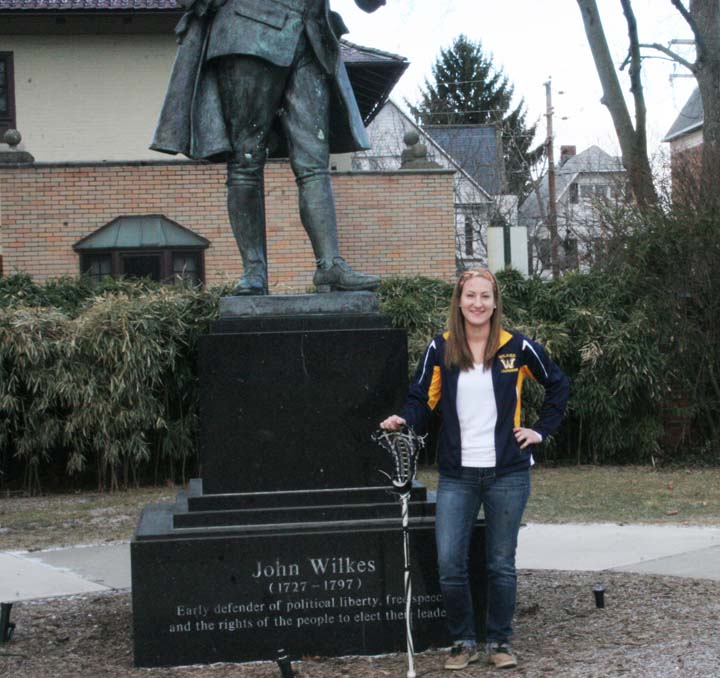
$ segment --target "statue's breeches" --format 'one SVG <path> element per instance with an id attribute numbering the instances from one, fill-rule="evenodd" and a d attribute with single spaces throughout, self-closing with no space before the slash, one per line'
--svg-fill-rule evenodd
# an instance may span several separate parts
<path id="1" fill-rule="evenodd" d="M 231 55 L 215 59 L 209 64 L 216 69 L 220 98 L 233 152 L 233 163 L 237 167 L 245 167 L 249 170 L 257 170 L 264 165 L 268 145 L 272 148 L 272 130 L 275 119 L 278 114 L 288 145 L 290 163 L 297 178 L 327 171 L 329 162 L 328 128 L 329 120 L 329 83 L 313 54 L 302 39 L 295 61 L 289 68 L 277 66 L 261 59 L 240 55 Z"/>

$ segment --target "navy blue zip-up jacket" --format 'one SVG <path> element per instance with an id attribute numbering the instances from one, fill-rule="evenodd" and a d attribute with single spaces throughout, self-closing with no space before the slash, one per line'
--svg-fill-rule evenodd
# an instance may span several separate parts
<path id="1" fill-rule="evenodd" d="M 533 378 L 545 388 L 545 395 L 538 419 L 530 428 L 541 434 L 544 439 L 555 431 L 562 420 L 569 394 L 569 382 L 558 366 L 550 360 L 542 346 L 523 335 L 502 330 L 499 349 L 492 363 L 492 380 L 497 409 L 497 419 L 495 430 L 496 474 L 501 475 L 526 468 L 531 465 L 531 446 L 521 450 L 512 430 L 520 424 L 522 384 L 526 377 Z M 438 456 L 439 471 L 444 475 L 458 476 L 461 468 L 461 436 L 456 404 L 459 368 L 446 369 L 444 359 L 447 334 L 435 336 L 424 353 L 410 387 L 408 397 L 401 415 L 416 432 L 423 433 L 427 430 L 433 412 L 439 406 L 442 417 Z"/>

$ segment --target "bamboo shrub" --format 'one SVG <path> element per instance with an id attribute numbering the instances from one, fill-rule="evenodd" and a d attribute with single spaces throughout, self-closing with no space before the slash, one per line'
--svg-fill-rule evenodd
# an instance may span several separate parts
<path id="1" fill-rule="evenodd" d="M 442 281 L 418 276 L 410 278 L 392 278 L 383 281 L 378 293 L 382 311 L 390 317 L 395 327 L 407 329 L 408 335 L 409 371 L 413 373 L 416 365 L 431 338 L 446 329 L 447 314 L 453 286 Z"/>
<path id="2" fill-rule="evenodd" d="M 69 320 L 63 313 L 50 309 L 34 309 L 21 307 L 17 309 L 0 309 L 0 445 L 6 458 L 10 449 L 24 465 L 24 486 L 33 493 L 40 490 L 40 466 L 49 460 L 53 451 L 65 441 L 65 416 L 67 412 L 66 392 L 62 385 L 67 381 L 67 367 L 62 358 Z"/>
<path id="3" fill-rule="evenodd" d="M 506 315 L 506 327 L 520 331 L 541 343 L 570 378 L 571 392 L 566 421 L 546 449 L 547 457 L 584 463 L 644 463 L 657 453 L 663 433 L 661 405 L 666 392 L 668 356 L 658 350 L 657 334 L 647 306 L 637 299 L 628 280 L 621 275 L 610 276 L 604 273 L 572 273 L 557 281 L 523 278 L 516 271 L 498 274 Z M 408 328 L 412 371 L 419 356 L 432 335 L 443 329 L 449 303 L 449 286 L 418 278 L 385 283 L 381 289 L 384 311 L 392 316 L 396 325 Z M 542 401 L 542 388 L 527 380 L 523 396 L 523 424 L 532 425 Z"/>
<path id="4" fill-rule="evenodd" d="M 218 291 L 207 292 L 125 283 L 99 294 L 81 280 L 77 291 L 66 281 L 62 284 L 70 290 L 68 307 L 74 316 L 51 307 L 14 307 L 0 289 L 0 435 L 3 468 L 7 468 L 10 455 L 23 466 L 26 490 L 38 492 L 42 467 L 62 458 L 68 475 L 91 472 L 100 488 L 116 489 L 146 477 L 152 468 L 157 482 L 159 467 L 169 468 L 170 477 L 184 482 L 196 463 L 197 433 L 197 379 L 195 370 L 197 339 L 217 312 Z M 21 290 L 15 301 L 46 302 L 49 292 L 26 279 L 5 282 L 5 289 Z"/>
<path id="5" fill-rule="evenodd" d="M 0 278 L 0 485 L 8 482 L 8 474 L 36 493 L 49 473 L 93 479 L 100 489 L 123 487 L 142 481 L 186 480 L 196 468 L 198 421 L 197 342 L 217 313 L 220 291 L 160 287 L 146 282 L 108 281 L 97 287 L 84 280 L 61 279 L 40 285 L 23 275 Z M 668 393 L 679 386 L 689 394 L 691 412 L 704 436 L 694 443 L 706 459 L 716 458 L 720 401 L 720 286 L 715 270 L 719 247 L 713 221 L 690 227 L 675 221 L 650 227 L 643 236 L 616 248 L 626 259 L 589 273 L 571 273 L 556 281 L 525 279 L 513 271 L 499 274 L 508 325 L 540 341 L 571 379 L 571 396 L 566 421 L 545 450 L 550 459 L 598 463 L 646 463 L 660 451 Z M 379 290 L 382 311 L 408 332 L 411 373 L 431 336 L 444 330 L 452 285 L 423 277 L 385 280 Z M 524 423 L 531 424 L 541 402 L 542 390 L 527 382 Z"/>

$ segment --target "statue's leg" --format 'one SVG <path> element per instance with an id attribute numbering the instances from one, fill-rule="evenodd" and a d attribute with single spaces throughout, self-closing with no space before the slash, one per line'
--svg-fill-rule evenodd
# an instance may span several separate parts
<path id="1" fill-rule="evenodd" d="M 381 281 L 378 277 L 353 271 L 340 255 L 337 232 L 336 213 L 329 171 L 329 145 L 328 141 L 329 121 L 330 86 L 327 78 L 308 46 L 296 63 L 290 76 L 285 93 L 284 114 L 281 119 L 289 142 L 290 161 L 298 187 L 301 220 L 311 241 L 317 264 L 314 280 L 315 287 L 320 292 L 335 290 L 368 290 L 376 288 Z"/>
<path id="2" fill-rule="evenodd" d="M 264 196 L 262 174 L 253 174 L 231 161 L 228 165 L 227 186 L 227 197 L 228 213 L 233 233 L 241 255 L 243 266 L 243 275 L 234 287 L 233 295 L 267 294 L 267 266 L 265 246 Z"/>
<path id="3" fill-rule="evenodd" d="M 228 213 L 234 236 L 241 254 L 244 272 L 233 291 L 233 295 L 255 295 L 267 293 L 267 261 L 266 257 L 263 177 L 267 140 L 276 110 L 281 104 L 282 94 L 288 71 L 261 60 L 250 57 L 232 55 L 214 60 L 225 120 L 233 148 L 233 158 L 228 162 L 227 185 L 227 197 Z"/>

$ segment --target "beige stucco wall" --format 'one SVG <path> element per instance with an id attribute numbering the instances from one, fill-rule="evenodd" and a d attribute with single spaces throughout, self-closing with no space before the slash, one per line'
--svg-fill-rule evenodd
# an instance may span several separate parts
<path id="1" fill-rule="evenodd" d="M 18 128 L 23 136 L 24 146 L 39 162 L 108 161 L 166 159 L 171 157 L 148 150 L 162 102 L 176 49 L 175 35 L 170 32 L 164 34 L 90 35 L 0 35 L 1 50 L 14 52 L 16 114 Z"/>

